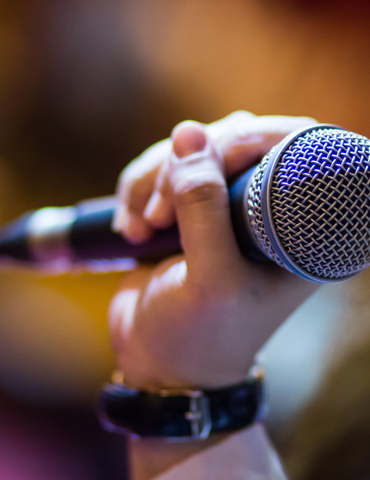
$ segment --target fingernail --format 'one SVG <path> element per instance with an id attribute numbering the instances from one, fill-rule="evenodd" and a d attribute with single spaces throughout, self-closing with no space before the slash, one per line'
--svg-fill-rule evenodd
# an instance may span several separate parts
<path id="1" fill-rule="evenodd" d="M 147 224 L 141 216 L 134 213 L 131 213 L 128 215 L 126 227 L 124 231 L 125 236 L 133 243 L 139 243 L 146 240 L 150 236 L 151 232 L 151 228 Z"/>
<path id="2" fill-rule="evenodd" d="M 173 153 L 178 159 L 182 159 L 187 157 L 193 154 L 201 152 L 206 148 L 207 143 L 207 139 L 205 134 L 201 126 L 191 122 L 188 124 L 183 124 L 178 127 L 174 131 L 172 135 L 173 145 Z"/>
<path id="3" fill-rule="evenodd" d="M 175 222 L 175 216 L 173 208 L 172 200 L 168 197 L 164 197 L 159 191 L 154 191 L 144 211 L 144 217 L 149 223 L 152 227 L 157 228 L 164 228 L 170 225 Z"/>
<path id="4" fill-rule="evenodd" d="M 157 211 L 160 206 L 162 198 L 161 193 L 157 190 L 155 191 L 154 191 L 149 200 L 145 208 L 144 212 L 144 216 L 146 219 L 150 219 L 153 214 Z"/>

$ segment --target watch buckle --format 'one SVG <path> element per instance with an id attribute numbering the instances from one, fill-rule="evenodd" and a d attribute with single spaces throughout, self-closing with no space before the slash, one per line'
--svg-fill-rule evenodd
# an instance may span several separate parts
<path id="1" fill-rule="evenodd" d="M 190 438 L 194 440 L 203 440 L 209 437 L 211 431 L 212 425 L 211 417 L 210 413 L 209 400 L 203 391 L 197 390 L 183 389 L 185 390 L 161 390 L 160 395 L 165 397 L 168 396 L 185 396 L 189 398 L 189 410 L 184 415 L 186 420 L 190 422 L 191 430 L 191 434 Z M 171 440 L 189 440 L 189 437 L 171 437 Z"/>

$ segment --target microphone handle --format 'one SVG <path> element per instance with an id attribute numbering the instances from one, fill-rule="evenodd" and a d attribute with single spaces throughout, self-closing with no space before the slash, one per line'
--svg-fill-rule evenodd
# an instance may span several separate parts
<path id="1" fill-rule="evenodd" d="M 167 257 L 181 252 L 181 245 L 177 225 L 167 229 L 157 230 L 149 240 L 141 244 L 132 244 L 111 229 L 112 220 L 117 203 L 117 199 L 113 196 L 87 200 L 71 207 L 48 207 L 26 214 L 0 229 L 0 258 L 2 262 L 15 261 L 67 272 L 76 265 L 105 271 L 121 269 L 119 260 L 133 259 L 138 262 L 156 262 Z M 249 233 L 245 210 L 245 193 L 254 168 L 245 173 L 229 187 L 231 218 L 237 242 L 243 255 L 254 262 L 265 263 L 269 260 L 254 242 L 253 235 Z"/>
<path id="2" fill-rule="evenodd" d="M 69 243 L 77 257 L 83 260 L 109 260 L 117 258 L 133 258 L 140 262 L 154 262 L 181 252 L 179 233 L 177 225 L 166 229 L 156 231 L 151 239 L 141 244 L 132 244 L 128 242 L 118 233 L 113 232 L 111 228 L 114 206 L 113 199 L 109 198 L 106 200 L 113 205 L 103 208 L 99 201 L 91 200 L 77 205 L 77 217 L 71 227 L 69 235 Z M 265 262 L 269 260 L 256 246 L 247 229 L 244 211 L 244 199 L 246 188 L 254 170 L 253 168 L 245 173 L 229 187 L 230 206 L 232 223 L 238 245 L 243 255 L 254 262 Z M 97 208 L 93 208 L 96 201 Z"/>
<path id="3" fill-rule="evenodd" d="M 140 262 L 156 262 L 168 256 L 176 254 L 181 252 L 180 242 L 178 229 L 176 225 L 170 228 L 156 231 L 149 241 L 141 244 L 134 244 L 130 243 L 123 238 L 121 234 L 114 232 L 111 227 L 114 210 L 114 206 L 106 209 L 79 213 L 72 225 L 69 234 L 69 246 L 79 261 L 94 261 L 132 258 Z"/>

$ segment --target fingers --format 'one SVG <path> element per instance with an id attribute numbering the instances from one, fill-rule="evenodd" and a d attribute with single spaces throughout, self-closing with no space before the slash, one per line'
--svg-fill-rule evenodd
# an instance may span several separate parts
<path id="1" fill-rule="evenodd" d="M 163 163 L 161 168 L 158 173 L 153 192 L 144 211 L 144 217 L 150 225 L 156 228 L 166 228 L 175 222 L 176 216 L 169 183 L 169 175 L 170 156 Z M 193 152 L 200 151 L 205 147 L 205 141 L 204 136 L 199 136 L 185 133 L 188 131 L 186 129 L 182 132 L 181 139 L 176 143 L 177 155 L 182 158 Z M 195 124 L 195 122 L 182 122 L 180 126 L 191 125 Z"/>
<path id="2" fill-rule="evenodd" d="M 138 243 L 147 240 L 153 234 L 153 228 L 144 217 L 144 210 L 152 194 L 158 173 L 163 165 L 164 159 L 168 158 L 171 150 L 171 141 L 168 139 L 158 143 L 147 150 L 130 164 L 122 173 L 119 179 L 117 188 L 118 204 L 112 226 L 114 230 L 122 233 L 127 239 L 133 243 Z"/>
<path id="3" fill-rule="evenodd" d="M 144 211 L 144 218 L 153 228 L 165 228 L 171 226 L 175 221 L 175 210 L 172 201 L 168 178 L 169 156 L 163 163 L 158 173 L 156 181 L 154 185 L 153 193 L 152 193 Z"/>
<path id="4" fill-rule="evenodd" d="M 223 160 L 202 125 L 192 122 L 186 122 L 176 127 L 172 135 L 173 147 L 169 168 L 169 183 L 180 231 L 182 245 L 185 255 L 189 277 L 199 284 L 208 284 L 210 279 L 223 278 L 228 270 L 238 269 L 242 259 L 237 247 L 230 220 L 228 191 L 224 175 Z"/>
<path id="5" fill-rule="evenodd" d="M 219 151 L 224 157 L 226 178 L 241 171 L 246 170 L 261 160 L 266 153 L 286 136 L 292 132 L 312 125 L 318 123 L 313 118 L 307 117 L 271 116 L 255 116 L 249 112 L 239 111 L 207 126 L 207 132 L 214 141 Z"/>
<path id="6" fill-rule="evenodd" d="M 171 145 L 171 140 L 169 139 L 152 146 L 122 172 L 118 186 L 119 207 L 114 218 L 113 228 L 122 233 L 130 241 L 136 243 L 145 241 L 150 237 L 155 229 L 168 227 L 175 222 L 175 212 L 169 184 L 169 172 Z M 226 177 L 247 169 L 262 159 L 265 154 L 284 137 L 293 131 L 316 123 L 314 119 L 306 117 L 267 116 L 258 117 L 248 112 L 235 112 L 227 117 L 204 127 L 205 131 L 213 143 L 213 147 L 223 159 Z"/>

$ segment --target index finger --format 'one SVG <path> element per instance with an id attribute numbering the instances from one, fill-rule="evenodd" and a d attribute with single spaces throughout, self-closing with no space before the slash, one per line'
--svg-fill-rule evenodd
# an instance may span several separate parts
<path id="1" fill-rule="evenodd" d="M 286 136 L 294 131 L 318 123 L 313 118 L 307 117 L 273 116 L 256 116 L 248 112 L 242 111 L 232 113 L 232 114 L 216 122 L 212 123 L 205 127 L 207 133 L 224 159 L 225 173 L 227 178 L 241 171 L 249 168 L 260 161 L 266 153 Z"/>

